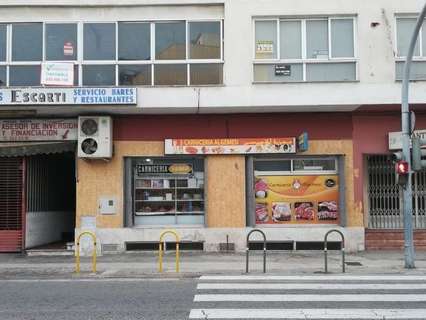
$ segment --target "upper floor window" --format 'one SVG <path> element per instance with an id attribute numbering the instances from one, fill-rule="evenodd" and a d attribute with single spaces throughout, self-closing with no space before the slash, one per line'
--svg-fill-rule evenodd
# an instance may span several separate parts
<path id="1" fill-rule="evenodd" d="M 40 86 L 40 71 L 42 62 L 72 62 L 75 66 L 75 85 L 91 86 L 140 85 L 215 85 L 223 83 L 223 41 L 222 20 L 196 21 L 184 21 L 170 21 L 106 22 L 74 23 L 70 22 L 58 23 L 22 23 L 0 24 L 0 86 Z"/>
<path id="2" fill-rule="evenodd" d="M 396 17 L 396 64 L 395 66 L 396 80 L 402 80 L 403 76 L 403 69 L 405 60 L 413 32 L 414 31 L 417 19 L 416 17 Z M 426 19 L 421 28 L 414 51 L 413 57 L 413 61 L 410 74 L 410 80 L 426 80 Z"/>
<path id="3" fill-rule="evenodd" d="M 297 82 L 336 81 L 357 81 L 357 63 L 355 45 L 355 19 L 351 17 L 330 17 L 326 18 L 255 19 L 254 72 L 254 82 Z"/>

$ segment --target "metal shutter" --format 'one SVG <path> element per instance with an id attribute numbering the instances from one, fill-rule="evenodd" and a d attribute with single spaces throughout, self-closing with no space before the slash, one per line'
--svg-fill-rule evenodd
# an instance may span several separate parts
<path id="1" fill-rule="evenodd" d="M 22 250 L 23 244 L 23 226 L 22 222 L 23 206 L 23 158 L 10 157 L 12 158 L 0 158 L 0 252 L 18 252 Z"/>

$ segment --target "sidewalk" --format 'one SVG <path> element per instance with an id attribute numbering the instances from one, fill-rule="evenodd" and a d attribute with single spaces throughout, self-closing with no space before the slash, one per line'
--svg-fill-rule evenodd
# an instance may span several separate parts
<path id="1" fill-rule="evenodd" d="M 182 277 L 196 277 L 202 274 L 241 274 L 245 272 L 245 254 L 237 253 L 229 253 L 181 252 L 180 267 L 181 271 L 178 276 L 174 271 L 175 265 L 174 252 L 167 252 L 164 258 L 164 274 L 158 273 L 158 260 L 157 253 L 151 252 L 105 255 L 98 258 L 96 275 L 91 273 L 91 260 L 87 257 L 82 258 L 80 277 L 74 273 L 75 265 L 75 258 L 71 256 L 43 256 L 29 257 L 24 255 L 0 254 L 0 279 L 55 278 L 94 277 L 107 278 L 132 278 L 147 277 L 152 278 L 177 276 Z M 408 270 L 404 269 L 403 251 L 371 251 L 346 255 L 346 274 L 426 274 L 426 251 L 416 253 L 416 269 Z M 322 251 L 302 251 L 294 252 L 290 251 L 278 252 L 267 253 L 267 273 L 271 274 L 294 275 L 306 275 L 324 272 L 324 255 Z M 250 254 L 250 272 L 254 274 L 262 272 L 262 252 L 253 250 Z M 341 273 L 341 251 L 329 251 L 329 272 L 336 273 Z"/>

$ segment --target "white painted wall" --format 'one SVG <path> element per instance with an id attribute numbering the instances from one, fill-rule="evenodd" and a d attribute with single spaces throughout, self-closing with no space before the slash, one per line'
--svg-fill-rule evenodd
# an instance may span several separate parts
<path id="1" fill-rule="evenodd" d="M 1 22 L 20 21 L 107 21 L 130 20 L 193 19 L 225 19 L 224 43 L 224 86 L 191 88 L 185 87 L 139 88 L 137 108 L 96 107 L 96 111 L 112 111 L 130 113 L 197 113 L 255 112 L 264 111 L 278 112 L 289 111 L 350 111 L 363 104 L 400 104 L 400 83 L 395 81 L 395 59 L 394 55 L 395 41 L 395 14 L 412 14 L 420 11 L 422 3 L 417 0 L 321 0 L 288 0 L 284 1 L 270 0 L 167 0 L 156 1 L 150 0 L 132 0 L 122 1 L 118 4 L 111 0 L 74 1 L 68 0 L 33 0 L 29 6 L 28 1 L 14 0 L 3 0 L 0 5 L 2 6 L 0 18 Z M 359 65 L 359 82 L 341 83 L 252 84 L 254 39 L 253 32 L 253 17 L 300 16 L 325 16 L 348 14 L 357 16 L 356 28 Z M 424 103 L 426 99 L 425 82 L 418 82 L 411 85 L 410 98 L 411 103 Z M 59 110 L 67 115 L 80 111 L 71 107 L 66 107 Z M 51 112 L 54 108 L 40 108 L 42 114 Z M 371 22 L 379 22 L 378 26 L 372 27 Z"/>
<path id="2" fill-rule="evenodd" d="M 25 245 L 26 249 L 61 240 L 62 232 L 73 232 L 75 214 L 73 212 L 55 211 L 48 211 L 46 212 L 28 212 L 26 216 L 26 226 Z"/>

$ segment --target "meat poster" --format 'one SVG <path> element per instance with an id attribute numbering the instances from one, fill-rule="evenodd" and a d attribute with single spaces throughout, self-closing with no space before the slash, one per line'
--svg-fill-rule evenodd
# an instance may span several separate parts
<path id="1" fill-rule="evenodd" d="M 325 223 L 338 224 L 340 210 L 339 206 L 338 179 L 337 175 L 303 175 L 298 176 L 255 176 L 255 199 L 256 205 L 255 210 L 256 220 L 256 224 L 323 224 Z"/>

